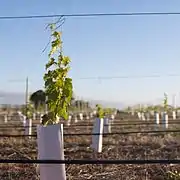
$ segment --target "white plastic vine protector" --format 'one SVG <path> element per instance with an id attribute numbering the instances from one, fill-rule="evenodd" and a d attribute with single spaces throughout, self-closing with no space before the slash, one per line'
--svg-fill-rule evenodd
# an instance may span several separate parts
<path id="1" fill-rule="evenodd" d="M 54 125 L 49 125 L 45 127 L 40 125 L 37 126 L 37 135 L 38 153 L 38 159 L 55 160 L 64 160 L 64 152 L 63 133 L 63 124 L 56 124 Z M 65 164 L 41 164 L 39 165 L 40 175 L 40 179 L 43 180 L 66 180 Z"/>
<path id="2" fill-rule="evenodd" d="M 70 114 L 68 117 L 68 118 L 71 122 L 72 117 Z"/>
<path id="3" fill-rule="evenodd" d="M 74 121 L 76 124 L 78 121 L 78 120 L 77 116 L 73 117 L 75 118 Z"/>
<path id="4" fill-rule="evenodd" d="M 177 110 L 177 116 L 180 116 L 180 110 Z"/>
<path id="5" fill-rule="evenodd" d="M 32 135 L 32 119 L 26 119 L 25 124 L 25 135 Z M 29 139 L 31 138 L 30 136 Z"/>
<path id="6" fill-rule="evenodd" d="M 134 116 L 134 111 L 131 111 L 131 115 Z"/>
<path id="7" fill-rule="evenodd" d="M 23 112 L 19 111 L 17 112 L 20 117 L 22 114 L 22 113 Z"/>
<path id="8" fill-rule="evenodd" d="M 8 115 L 6 113 L 4 116 L 4 123 L 7 123 L 8 121 Z"/>
<path id="9" fill-rule="evenodd" d="M 163 120 L 164 112 L 161 112 L 161 116 Z"/>
<path id="10" fill-rule="evenodd" d="M 72 117 L 70 114 L 67 121 L 67 125 L 70 126 Z"/>
<path id="11" fill-rule="evenodd" d="M 159 121 L 160 117 L 159 119 L 159 113 L 157 112 L 155 112 L 155 123 L 159 125 Z"/>
<path id="12" fill-rule="evenodd" d="M 57 125 L 60 121 L 60 117 L 58 116 L 56 116 L 56 123 Z"/>
<path id="13" fill-rule="evenodd" d="M 108 118 L 104 118 L 104 125 L 103 132 L 106 133 L 111 133 L 111 124 Z"/>
<path id="14" fill-rule="evenodd" d="M 137 113 L 139 119 L 141 120 L 142 116 L 140 112 Z"/>
<path id="15" fill-rule="evenodd" d="M 149 121 L 150 119 L 150 113 L 148 112 L 146 112 L 146 120 Z"/>
<path id="16" fill-rule="evenodd" d="M 24 116 L 25 115 L 19 115 L 19 119 L 21 123 L 22 122 L 23 124 Z"/>
<path id="17" fill-rule="evenodd" d="M 149 112 L 151 116 L 154 116 L 155 112 L 152 110 Z"/>
<path id="18" fill-rule="evenodd" d="M 80 120 L 83 120 L 83 114 L 81 113 L 79 114 Z"/>
<path id="19" fill-rule="evenodd" d="M 22 118 L 23 125 L 25 128 L 26 124 L 26 116 L 23 115 Z"/>
<path id="20" fill-rule="evenodd" d="M 103 126 L 104 122 L 103 118 L 99 119 L 101 118 L 96 118 L 94 122 L 93 131 L 92 133 L 95 134 L 99 134 L 97 135 L 92 135 L 92 146 L 91 144 L 92 149 L 96 150 L 95 151 L 100 153 L 101 151 L 102 153 L 102 148 L 103 134 L 102 136 L 103 132 Z"/>
<path id="21" fill-rule="evenodd" d="M 165 129 L 168 128 L 168 115 L 165 111 L 163 114 L 162 120 L 163 124 L 163 126 Z"/>
<path id="22" fill-rule="evenodd" d="M 115 116 L 114 118 L 114 115 L 111 115 L 111 119 L 114 120 Z"/>
<path id="23" fill-rule="evenodd" d="M 43 114 L 40 114 L 40 123 L 42 123 L 42 120 Z"/>
<path id="24" fill-rule="evenodd" d="M 33 120 L 36 120 L 36 113 L 33 113 Z"/>
<path id="25" fill-rule="evenodd" d="M 113 124 L 115 117 L 114 115 L 110 115 L 109 123 L 112 124 Z"/>
<path id="26" fill-rule="evenodd" d="M 93 113 L 90 113 L 90 118 L 93 118 Z"/>
<path id="27" fill-rule="evenodd" d="M 142 112 L 141 114 L 141 118 L 144 122 L 146 120 L 145 117 L 144 113 Z"/>
<path id="28" fill-rule="evenodd" d="M 176 111 L 174 111 L 173 110 L 172 115 L 173 120 L 176 120 Z"/>

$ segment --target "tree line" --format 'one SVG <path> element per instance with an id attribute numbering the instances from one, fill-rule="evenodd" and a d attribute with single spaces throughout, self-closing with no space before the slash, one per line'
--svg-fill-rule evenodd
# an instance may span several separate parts
<path id="1" fill-rule="evenodd" d="M 33 105 L 35 110 L 37 111 L 41 111 L 45 109 L 46 101 L 46 95 L 44 91 L 42 90 L 39 90 L 35 91 L 35 92 L 31 94 L 29 101 L 30 99 L 30 101 Z M 80 100 L 75 99 L 75 98 L 74 94 L 71 100 L 71 103 L 69 105 L 69 111 L 74 111 L 72 112 L 77 111 L 77 112 L 80 111 L 91 111 L 92 109 L 92 107 L 91 107 L 89 102 L 88 101 Z"/>

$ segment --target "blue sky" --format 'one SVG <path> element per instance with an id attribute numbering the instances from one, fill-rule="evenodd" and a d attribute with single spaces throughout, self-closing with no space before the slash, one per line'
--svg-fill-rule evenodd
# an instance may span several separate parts
<path id="1" fill-rule="evenodd" d="M 153 102 L 158 99 L 163 97 L 163 93 L 167 92 L 171 98 L 173 94 L 178 94 L 178 104 L 180 101 L 180 88 L 179 77 L 168 77 L 139 79 L 133 78 L 126 79 L 88 80 L 78 79 L 84 77 L 113 76 L 123 76 L 144 75 L 159 74 L 163 75 L 168 74 L 179 74 L 180 60 L 180 16 L 144 16 L 138 17 L 136 16 L 132 17 L 111 17 L 67 18 L 63 27 L 64 54 L 69 56 L 72 60 L 72 69 L 70 73 L 73 79 L 75 91 L 76 95 L 80 98 L 86 98 L 111 101 L 116 101 L 125 103 L 148 102 Z M 49 32 L 44 29 L 47 23 L 53 22 L 53 19 L 35 19 L 27 20 L 23 20 L 1 20 L 0 23 L 0 70 L 1 74 L 0 83 L 3 84 L 0 88 L 1 91 L 23 92 L 25 85 L 23 80 L 28 76 L 30 80 L 30 90 L 33 91 L 42 88 L 43 84 L 42 78 L 44 71 L 44 66 L 48 59 L 47 52 L 41 53 L 49 39 Z M 179 11 L 180 4 L 179 0 L 170 1 L 170 0 L 106 0 L 56 0 L 52 1 L 48 0 L 15 1 L 5 0 L 0 1 L 0 16 L 42 15 L 51 14 L 84 13 L 104 13 L 127 12 L 172 12 Z"/>

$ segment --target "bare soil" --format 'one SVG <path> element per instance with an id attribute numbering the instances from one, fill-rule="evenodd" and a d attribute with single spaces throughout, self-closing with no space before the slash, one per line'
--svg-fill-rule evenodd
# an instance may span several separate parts
<path id="1" fill-rule="evenodd" d="M 103 137 L 103 152 L 98 154 L 92 151 L 90 147 L 92 136 L 64 136 L 65 155 L 65 159 L 117 159 L 121 160 L 130 159 L 180 159 L 180 131 L 179 133 L 140 134 L 142 133 L 122 135 L 123 134 L 113 135 L 107 135 Z M 175 180 L 170 178 L 167 171 L 176 171 L 180 172 L 180 165 L 163 165 L 159 164 L 149 165 L 85 165 L 66 165 L 67 180 L 119 180 Z M 14 138 L 0 137 L 0 159 L 37 159 L 37 147 L 36 138 L 29 139 L 28 137 L 18 138 Z M 39 176 L 38 169 L 36 164 L 0 164 L 0 179 L 5 180 L 38 180 Z M 150 130 L 154 130 L 154 126 L 148 125 L 130 125 L 128 126 L 112 125 L 112 132 L 137 131 Z M 8 125 L 12 125 L 13 123 L 6 124 L 1 123 L 0 128 L 0 134 L 24 134 L 24 128 L 8 128 Z M 92 127 L 69 127 L 65 126 L 64 133 L 92 133 Z M 176 124 L 175 128 L 172 124 L 169 129 L 178 128 Z M 85 122 L 77 123 L 80 124 L 85 124 Z M 121 123 L 125 123 L 124 119 Z M 121 121 L 116 120 L 116 123 Z"/>

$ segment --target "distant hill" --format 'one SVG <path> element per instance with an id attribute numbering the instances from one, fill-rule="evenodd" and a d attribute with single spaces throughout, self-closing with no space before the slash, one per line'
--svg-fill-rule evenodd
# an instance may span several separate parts
<path id="1" fill-rule="evenodd" d="M 16 105 L 20 105 L 25 103 L 25 94 L 21 93 L 17 93 L 5 92 L 0 92 L 0 104 L 9 104 Z"/>
<path id="2" fill-rule="evenodd" d="M 100 104 L 104 107 L 108 107 L 113 108 L 122 109 L 126 107 L 127 106 L 123 103 L 119 102 L 108 101 L 102 100 L 93 100 L 87 99 L 87 101 L 89 101 L 92 107 L 93 105 L 95 107 L 96 104 Z"/>
<path id="3" fill-rule="evenodd" d="M 25 93 L 21 93 L 5 92 L 0 92 L 0 104 L 7 104 L 16 105 L 20 105 L 25 103 Z M 96 104 L 100 104 L 104 106 L 105 107 L 109 107 L 121 109 L 125 107 L 125 104 L 124 104 L 120 102 L 115 102 L 99 100 L 91 100 L 87 99 L 87 101 L 89 101 L 92 106 L 95 106 Z"/>

